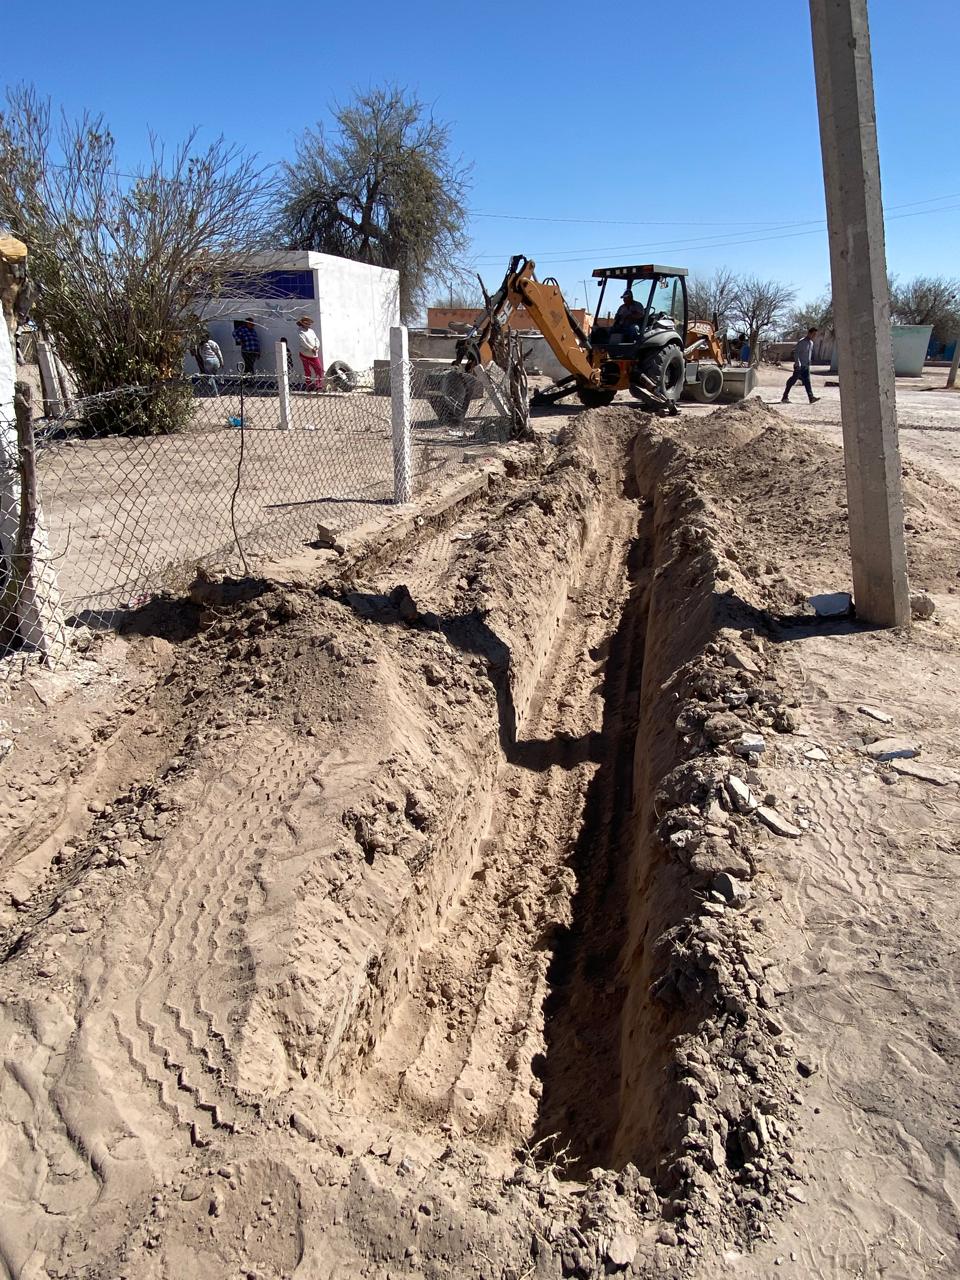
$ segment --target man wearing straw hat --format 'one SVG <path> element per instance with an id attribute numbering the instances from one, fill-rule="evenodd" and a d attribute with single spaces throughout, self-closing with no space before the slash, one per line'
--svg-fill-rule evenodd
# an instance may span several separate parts
<path id="1" fill-rule="evenodd" d="M 307 392 L 314 390 L 320 392 L 324 390 L 324 370 L 320 353 L 320 340 L 312 326 L 312 317 L 302 316 L 297 322 L 300 358 L 303 368 Z"/>

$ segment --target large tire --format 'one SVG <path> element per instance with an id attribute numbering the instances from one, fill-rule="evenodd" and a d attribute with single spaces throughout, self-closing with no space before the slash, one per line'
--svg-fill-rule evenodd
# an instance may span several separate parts
<path id="1" fill-rule="evenodd" d="M 616 388 L 602 388 L 591 386 L 582 386 L 577 388 L 577 395 L 581 403 L 588 408 L 606 407 L 612 403 L 616 394 Z"/>
<path id="2" fill-rule="evenodd" d="M 432 389 L 426 394 L 426 398 L 441 424 L 448 426 L 460 426 L 465 419 L 471 396 L 471 388 L 468 375 L 460 367 L 449 369 Z"/>
<path id="3" fill-rule="evenodd" d="M 679 400 L 684 388 L 685 362 L 681 347 L 672 342 L 653 352 L 643 359 L 640 365 L 640 370 L 654 385 L 656 391 L 666 399 L 675 402 Z M 643 398 L 641 386 L 634 390 L 632 385 L 633 393 L 639 398 Z"/>
<path id="4" fill-rule="evenodd" d="M 325 381 L 336 390 L 348 392 L 355 390 L 358 384 L 358 377 L 354 370 L 345 362 L 337 360 L 332 362 L 328 367 L 325 374 Z"/>
<path id="5" fill-rule="evenodd" d="M 701 377 L 697 382 L 688 384 L 687 388 L 690 398 L 700 403 L 712 403 L 719 397 L 723 388 L 723 372 L 717 365 L 706 365 L 701 368 Z"/>

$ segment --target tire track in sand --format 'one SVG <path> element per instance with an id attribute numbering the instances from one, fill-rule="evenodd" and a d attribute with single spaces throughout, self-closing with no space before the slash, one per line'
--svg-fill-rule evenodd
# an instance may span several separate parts
<path id="1" fill-rule="evenodd" d="M 312 765 L 306 755 L 280 733 L 272 730 L 263 738 L 239 745 L 231 771 L 206 784 L 188 819 L 161 843 L 145 897 L 146 916 L 152 923 L 143 945 L 122 968 L 116 965 L 104 985 L 103 997 L 112 1004 L 111 1021 L 133 1078 L 169 1119 L 195 1143 L 205 1145 L 217 1130 L 234 1133 L 258 1117 L 260 1107 L 240 1090 L 237 1080 L 237 1053 L 257 981 L 245 933 L 251 897 L 265 854 L 293 841 L 292 829 L 278 816 L 294 802 Z"/>

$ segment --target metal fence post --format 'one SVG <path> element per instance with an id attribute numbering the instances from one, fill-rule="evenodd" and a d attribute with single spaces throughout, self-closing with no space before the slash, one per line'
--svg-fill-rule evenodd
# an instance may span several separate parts
<path id="1" fill-rule="evenodd" d="M 280 430 L 289 430 L 291 423 L 291 413 L 289 379 L 289 372 L 287 362 L 287 344 L 282 340 L 278 340 L 275 345 L 276 363 L 278 381 L 279 421 Z"/>
<path id="2" fill-rule="evenodd" d="M 958 369 L 960 365 L 960 333 L 954 338 L 954 351 L 950 368 L 946 384 L 946 388 L 954 388 L 956 384 Z"/>
<path id="3" fill-rule="evenodd" d="M 410 364 L 408 350 L 408 333 L 405 326 L 397 326 L 390 329 L 391 388 L 395 492 L 395 503 L 402 504 L 410 502 L 412 498 L 411 408 L 410 401 Z"/>

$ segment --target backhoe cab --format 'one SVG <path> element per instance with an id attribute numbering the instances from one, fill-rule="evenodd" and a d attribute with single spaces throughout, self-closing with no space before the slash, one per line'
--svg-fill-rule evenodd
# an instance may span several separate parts
<path id="1" fill-rule="evenodd" d="M 591 365 L 599 374 L 598 383 L 576 388 L 581 402 L 589 406 L 609 404 L 618 390 L 628 389 L 642 401 L 656 400 L 658 407 L 673 407 L 683 391 L 685 376 L 684 341 L 687 328 L 686 269 L 652 265 L 595 268 L 592 276 L 602 281 L 596 314 L 601 315 L 606 294 L 625 286 L 610 309 L 616 308 L 612 326 L 594 326 L 590 334 Z"/>

